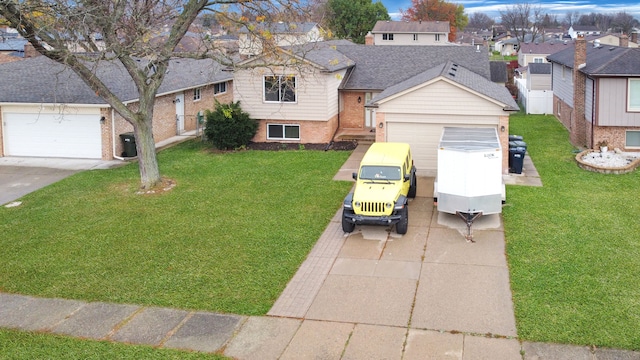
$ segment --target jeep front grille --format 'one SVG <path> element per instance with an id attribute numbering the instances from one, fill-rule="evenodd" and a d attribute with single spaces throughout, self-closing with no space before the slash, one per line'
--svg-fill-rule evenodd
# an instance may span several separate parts
<path id="1" fill-rule="evenodd" d="M 384 213 L 385 211 L 385 207 L 384 202 L 363 202 L 361 208 L 362 212 L 369 213 Z"/>

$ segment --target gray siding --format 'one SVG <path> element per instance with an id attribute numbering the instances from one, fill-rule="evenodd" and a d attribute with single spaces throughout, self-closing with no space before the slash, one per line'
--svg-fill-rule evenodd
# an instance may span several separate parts
<path id="1" fill-rule="evenodd" d="M 593 114 L 594 116 L 594 80 L 590 78 L 586 78 L 585 101 L 585 117 L 587 121 L 593 123 L 594 121 Z"/>
<path id="2" fill-rule="evenodd" d="M 601 126 L 636 126 L 640 125 L 640 113 L 636 112 L 627 112 L 627 78 L 602 78 L 598 80 L 597 86 L 598 100 L 597 108 L 598 124 Z"/>
<path id="3" fill-rule="evenodd" d="M 561 99 L 570 106 L 573 107 L 573 90 L 572 77 L 571 68 L 565 68 L 563 77 L 563 66 L 553 62 L 552 73 L 552 79 L 553 89 L 554 95 Z"/>

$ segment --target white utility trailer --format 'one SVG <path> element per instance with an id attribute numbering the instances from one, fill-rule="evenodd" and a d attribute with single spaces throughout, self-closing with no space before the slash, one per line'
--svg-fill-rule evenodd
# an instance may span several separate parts
<path id="1" fill-rule="evenodd" d="M 467 222 L 468 232 L 467 239 L 472 241 L 471 230 L 471 223 L 480 216 L 500 213 L 505 199 L 505 187 L 502 176 L 502 151 L 496 128 L 474 128 L 444 127 L 440 141 L 437 156 L 437 175 L 434 185 L 434 200 L 437 204 L 438 211 L 457 215 Z"/>

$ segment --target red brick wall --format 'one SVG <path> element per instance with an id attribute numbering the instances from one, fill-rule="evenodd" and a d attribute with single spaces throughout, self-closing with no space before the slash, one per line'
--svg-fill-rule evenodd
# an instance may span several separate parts
<path id="1" fill-rule="evenodd" d="M 610 151 L 611 150 L 618 148 L 623 151 L 637 151 L 637 149 L 629 149 L 625 148 L 625 144 L 626 130 L 640 131 L 640 127 L 625 127 L 595 126 L 593 130 L 593 143 L 592 147 L 595 148 L 597 143 L 603 140 L 607 140 Z"/>
<path id="2" fill-rule="evenodd" d="M 580 71 L 579 66 L 586 63 L 586 41 L 583 36 L 578 36 L 575 42 L 574 64 L 573 73 L 573 84 L 574 88 L 573 103 L 573 116 L 571 120 L 570 139 L 572 144 L 579 147 L 587 145 L 586 136 L 585 104 L 586 82 L 586 76 Z"/>
<path id="3" fill-rule="evenodd" d="M 229 103 L 233 101 L 233 86 L 230 80 L 227 84 L 227 91 L 216 95 L 214 93 L 214 86 L 212 85 L 201 88 L 201 96 L 200 100 L 193 100 L 194 93 L 194 89 L 185 91 L 184 127 L 185 131 L 191 131 L 196 129 L 196 121 L 198 112 L 202 111 L 204 116 L 205 110 L 213 111 L 215 108 L 215 99 L 224 104 Z"/>
<path id="4" fill-rule="evenodd" d="M 341 93 L 343 104 L 340 116 L 340 125 L 341 129 L 363 129 L 365 121 L 364 117 L 365 93 L 363 92 L 343 92 Z M 358 98 L 362 99 L 359 104 Z"/>
<path id="5" fill-rule="evenodd" d="M 260 120 L 258 130 L 252 141 L 255 142 L 291 142 L 304 144 L 305 143 L 315 143 L 324 144 L 328 143 L 332 140 L 337 124 L 337 116 L 335 116 L 327 121 L 316 121 L 300 120 L 302 121 L 290 120 L 285 121 L 277 120 Z M 300 140 L 267 140 L 267 124 L 293 124 L 300 125 Z"/>

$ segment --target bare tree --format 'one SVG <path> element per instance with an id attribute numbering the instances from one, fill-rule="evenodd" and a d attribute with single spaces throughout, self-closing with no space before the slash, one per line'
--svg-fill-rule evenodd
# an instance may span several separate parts
<path id="1" fill-rule="evenodd" d="M 486 14 L 481 12 L 475 12 L 470 16 L 467 28 L 469 30 L 486 30 L 491 29 L 492 25 L 496 22 Z"/>
<path id="2" fill-rule="evenodd" d="M 613 16 L 607 14 L 595 13 L 591 13 L 586 15 L 581 15 L 579 19 L 578 24 L 584 26 L 593 26 L 597 27 L 601 31 L 606 31 L 610 29 L 612 25 L 613 21 Z"/>
<path id="3" fill-rule="evenodd" d="M 634 27 L 639 26 L 639 21 L 629 14 L 625 12 L 618 12 L 613 18 L 612 24 L 614 31 L 619 32 L 623 34 L 630 34 Z"/>
<path id="4" fill-rule="evenodd" d="M 527 34 L 531 36 L 531 41 L 536 41 L 538 35 L 543 32 L 542 25 L 545 19 L 545 13 L 540 5 L 532 7 L 529 3 L 519 3 L 507 7 L 500 11 L 502 24 L 516 37 L 519 42 L 523 42 L 527 41 Z"/>
<path id="5" fill-rule="evenodd" d="M 171 58 L 188 56 L 195 57 L 210 56 L 212 49 L 204 49 L 198 53 L 187 54 L 174 51 L 200 13 L 212 12 L 218 20 L 239 26 L 244 24 L 249 25 L 249 19 L 239 16 L 245 9 L 265 21 L 286 14 L 294 14 L 297 10 L 295 0 L 124 0 L 0 0 L 0 15 L 43 55 L 71 69 L 134 128 L 138 153 L 142 189 L 152 188 L 161 182 L 152 129 L 153 110 L 158 89 L 162 83 Z M 95 74 L 96 67 L 103 61 L 116 62 L 125 68 L 138 92 L 138 107 L 128 107 Z M 105 46 L 101 47 L 94 40 L 96 32 L 102 36 Z M 72 52 L 72 48 L 83 48 L 89 55 Z M 161 41 L 152 41 L 162 34 Z M 256 32 L 257 36 L 269 36 Z M 233 6 L 237 11 L 229 11 Z"/>
<path id="6" fill-rule="evenodd" d="M 564 18 L 563 23 L 568 27 L 570 27 L 577 23 L 580 17 L 580 13 L 577 11 L 567 11 Z"/>

